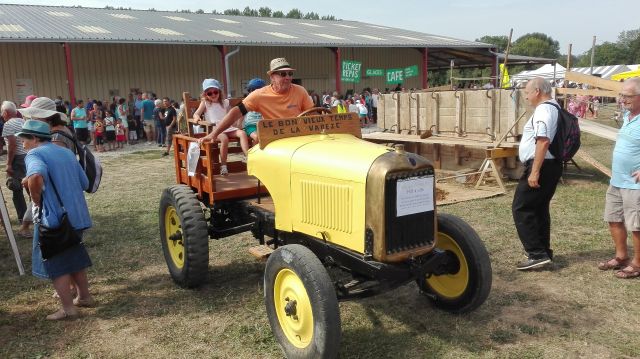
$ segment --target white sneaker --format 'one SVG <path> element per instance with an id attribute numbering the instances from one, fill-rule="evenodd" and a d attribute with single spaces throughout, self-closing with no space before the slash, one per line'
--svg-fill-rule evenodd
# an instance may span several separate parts
<path id="1" fill-rule="evenodd" d="M 220 171 L 220 175 L 226 176 L 229 173 L 226 165 L 221 165 Z"/>

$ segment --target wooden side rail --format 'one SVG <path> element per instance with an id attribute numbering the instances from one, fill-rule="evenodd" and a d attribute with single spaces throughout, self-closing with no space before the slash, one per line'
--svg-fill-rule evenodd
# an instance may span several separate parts
<path id="1" fill-rule="evenodd" d="M 258 189 L 258 180 L 246 174 L 246 163 L 239 161 L 226 162 L 229 174 L 225 176 L 220 175 L 219 147 L 217 143 L 203 143 L 200 148 L 200 154 L 194 176 L 189 176 L 187 166 L 187 155 L 189 144 L 197 138 L 176 134 L 173 138 L 176 183 L 189 185 L 194 191 L 199 199 L 213 205 L 215 201 L 236 198 L 244 198 L 267 193 L 266 188 L 261 185 Z M 230 148 L 228 153 L 241 152 L 239 147 Z"/>

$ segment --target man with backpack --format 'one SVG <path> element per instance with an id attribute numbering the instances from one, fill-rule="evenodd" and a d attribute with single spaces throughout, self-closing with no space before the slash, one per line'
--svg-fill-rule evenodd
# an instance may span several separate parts
<path id="1" fill-rule="evenodd" d="M 519 148 L 519 160 L 524 164 L 525 170 L 516 188 L 512 206 L 512 212 L 516 228 L 520 239 L 527 254 L 527 259 L 517 264 L 517 270 L 527 270 L 541 267 L 551 262 L 553 256 L 553 252 L 550 247 L 550 216 L 549 205 L 553 196 L 562 173 L 562 159 L 557 159 L 549 150 L 558 128 L 559 109 L 558 104 L 551 96 L 552 89 L 550 84 L 542 78 L 534 78 L 528 82 L 524 91 L 527 103 L 534 109 L 534 113 L 524 126 L 522 137 Z"/>

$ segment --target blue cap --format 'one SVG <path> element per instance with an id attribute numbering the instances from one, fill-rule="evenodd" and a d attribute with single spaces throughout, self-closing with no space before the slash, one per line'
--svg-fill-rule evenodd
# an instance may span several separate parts
<path id="1" fill-rule="evenodd" d="M 202 84 L 202 90 L 204 91 L 210 88 L 215 88 L 219 90 L 222 90 L 222 86 L 218 80 L 214 79 L 205 79 Z"/>
<path id="2" fill-rule="evenodd" d="M 250 92 L 254 91 L 263 87 L 267 84 L 266 83 L 263 79 L 259 78 L 254 78 L 250 80 L 247 85 L 247 90 Z"/>
<path id="3" fill-rule="evenodd" d="M 50 126 L 45 122 L 38 120 L 28 120 L 24 122 L 21 131 L 16 133 L 16 136 L 29 135 L 49 139 L 51 139 Z"/>

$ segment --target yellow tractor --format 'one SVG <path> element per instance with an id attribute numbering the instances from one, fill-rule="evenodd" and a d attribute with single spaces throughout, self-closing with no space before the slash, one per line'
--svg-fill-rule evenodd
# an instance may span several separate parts
<path id="1" fill-rule="evenodd" d="M 476 232 L 460 218 L 437 212 L 435 197 L 435 175 L 433 165 L 422 156 L 362 140 L 359 121 L 356 114 L 304 114 L 297 118 L 265 120 L 258 123 L 259 143 L 249 151 L 247 162 L 229 163 L 230 175 L 219 176 L 218 150 L 215 144 L 201 144 L 194 176 L 188 176 L 189 144 L 197 138 L 176 134 L 174 141 L 177 184 L 164 190 L 159 209 L 161 242 L 170 274 L 176 283 L 185 287 L 195 287 L 203 284 L 208 267 L 208 241 L 250 230 L 259 243 L 252 251 L 259 256 L 268 257 L 264 274 L 264 295 L 268 317 L 275 337 L 288 358 L 335 358 L 338 354 L 341 330 L 338 302 L 378 294 L 415 281 L 423 294 L 439 308 L 457 313 L 474 310 L 486 300 L 491 288 L 492 272 L 488 253 Z"/>

